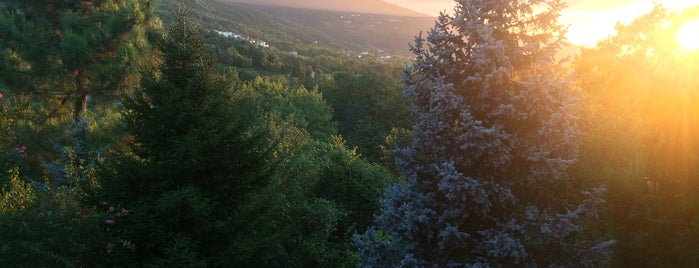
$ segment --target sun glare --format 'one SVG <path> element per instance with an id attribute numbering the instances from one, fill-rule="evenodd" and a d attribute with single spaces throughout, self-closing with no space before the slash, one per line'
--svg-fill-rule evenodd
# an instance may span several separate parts
<path id="1" fill-rule="evenodd" d="M 684 23 L 677 31 L 676 36 L 678 42 L 683 48 L 692 50 L 699 49 L 699 34 L 697 34 L 697 29 L 699 29 L 699 20 L 695 20 Z"/>

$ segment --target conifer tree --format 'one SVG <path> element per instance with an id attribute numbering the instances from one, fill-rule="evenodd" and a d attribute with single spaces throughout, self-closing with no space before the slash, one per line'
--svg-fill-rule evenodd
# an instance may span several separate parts
<path id="1" fill-rule="evenodd" d="M 197 27 L 187 17 L 187 10 L 178 13 L 176 20 L 159 46 L 164 56 L 158 70 L 143 74 L 141 86 L 133 96 L 124 98 L 124 123 L 133 140 L 133 153 L 120 159 L 110 175 L 105 175 L 100 196 L 108 202 L 120 204 L 133 210 L 132 222 L 122 229 L 134 240 L 141 264 L 163 265 L 179 262 L 195 265 L 212 264 L 213 258 L 230 246 L 237 230 L 233 227 L 246 219 L 239 214 L 244 201 L 266 185 L 270 171 L 268 160 L 274 143 L 267 136 L 266 124 L 256 107 L 242 105 L 234 100 L 234 81 L 216 73 L 213 67 L 214 61 L 205 55 L 205 46 L 197 34 Z"/>
<path id="2" fill-rule="evenodd" d="M 578 136 L 574 106 L 576 101 L 561 64 L 555 57 L 566 30 L 556 21 L 564 5 L 560 0 L 508 0 L 486 1 L 458 0 L 453 15 L 441 14 L 426 39 L 418 36 L 411 48 L 416 58 L 404 77 L 405 93 L 411 100 L 417 121 L 413 128 L 415 138 L 411 145 L 396 151 L 398 168 L 407 182 L 388 187 L 375 220 L 376 226 L 355 239 L 362 267 L 534 267 L 538 266 L 597 267 L 605 263 L 612 241 L 600 242 L 593 232 L 585 232 L 585 224 L 596 218 L 599 189 L 577 189 L 565 173 L 567 167 L 576 159 Z"/>
<path id="3" fill-rule="evenodd" d="M 37 1 L 12 0 L 0 2 L 0 63 L 0 81 L 17 92 L 31 94 L 53 104 L 48 113 L 50 117 L 61 111 L 70 112 L 76 123 L 86 110 L 88 96 L 99 97 L 104 94 L 112 96 L 117 92 L 130 88 L 137 80 L 137 70 L 150 60 L 150 47 L 145 33 L 154 21 L 152 0 L 115 0 L 81 1 L 63 0 Z"/>

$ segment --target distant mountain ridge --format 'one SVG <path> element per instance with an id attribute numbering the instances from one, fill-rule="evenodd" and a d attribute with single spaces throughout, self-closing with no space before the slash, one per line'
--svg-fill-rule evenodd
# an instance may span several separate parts
<path id="1" fill-rule="evenodd" d="M 431 17 L 425 14 L 416 12 L 412 10 L 390 3 L 385 2 L 381 0 L 298 0 L 216 0 L 223 2 L 249 4 L 263 6 L 269 6 L 286 7 L 302 9 L 357 12 L 361 13 L 411 17 Z"/>

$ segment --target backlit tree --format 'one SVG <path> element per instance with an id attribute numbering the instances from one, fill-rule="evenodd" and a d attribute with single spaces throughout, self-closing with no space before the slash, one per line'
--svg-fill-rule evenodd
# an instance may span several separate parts
<path id="1" fill-rule="evenodd" d="M 369 267 L 489 267 L 527 267 L 542 266 L 597 267 L 605 263 L 612 241 L 600 242 L 592 232 L 586 232 L 584 226 L 597 217 L 597 205 L 601 203 L 597 189 L 580 189 L 566 174 L 566 168 L 576 160 L 579 135 L 575 110 L 576 100 L 562 63 L 555 57 L 566 29 L 556 21 L 565 4 L 558 0 L 506 0 L 480 1 L 458 0 L 453 15 L 441 14 L 426 38 L 418 37 L 411 49 L 415 56 L 412 68 L 408 68 L 404 77 L 405 93 L 412 101 L 417 123 L 412 127 L 415 138 L 411 146 L 397 150 L 397 165 L 406 182 L 394 185 L 386 191 L 374 228 L 355 238 L 362 266 Z"/>

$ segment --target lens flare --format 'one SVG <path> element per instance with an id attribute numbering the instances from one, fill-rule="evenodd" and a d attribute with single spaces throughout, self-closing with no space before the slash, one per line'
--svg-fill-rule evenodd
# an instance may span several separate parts
<path id="1" fill-rule="evenodd" d="M 699 33 L 698 35 L 699 27 L 699 20 L 695 20 L 684 23 L 678 30 L 676 34 L 677 40 L 680 46 L 686 49 L 694 50 L 699 49 Z"/>

